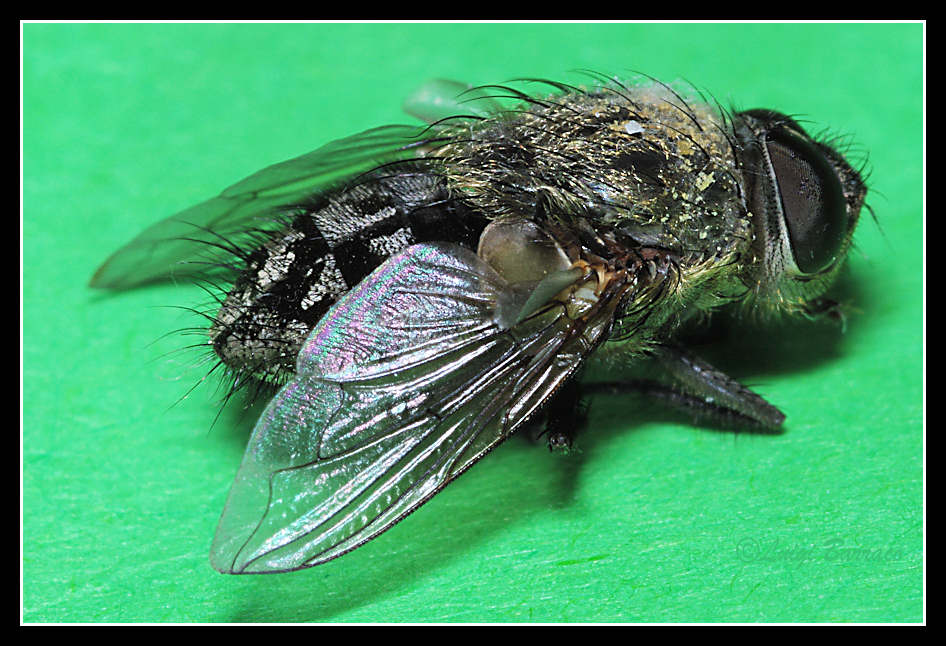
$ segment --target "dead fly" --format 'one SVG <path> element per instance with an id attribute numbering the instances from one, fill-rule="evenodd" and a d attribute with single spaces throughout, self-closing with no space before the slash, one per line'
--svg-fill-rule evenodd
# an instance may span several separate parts
<path id="1" fill-rule="evenodd" d="M 794 119 L 770 110 L 726 111 L 714 103 L 692 100 L 659 83 L 629 85 L 606 79 L 591 89 L 550 82 L 550 94 L 528 94 L 504 85 L 471 89 L 443 80 L 426 85 L 405 107 L 430 125 L 371 129 L 253 174 L 212 199 L 150 227 L 111 257 L 92 278 L 93 287 L 124 288 L 175 275 L 230 273 L 206 341 L 237 384 L 265 383 L 279 389 L 256 425 L 217 530 L 210 557 L 216 570 L 235 573 L 283 572 L 320 564 L 360 546 L 402 520 L 539 412 L 548 418 L 550 447 L 570 446 L 581 389 L 576 377 L 590 360 L 662 363 L 669 379 L 648 389 L 699 411 L 772 429 L 782 424 L 784 415 L 748 389 L 681 348 L 674 337 L 681 325 L 723 305 L 765 313 L 838 315 L 837 304 L 822 297 L 843 263 L 867 191 L 858 172 L 829 144 L 812 138 Z"/>

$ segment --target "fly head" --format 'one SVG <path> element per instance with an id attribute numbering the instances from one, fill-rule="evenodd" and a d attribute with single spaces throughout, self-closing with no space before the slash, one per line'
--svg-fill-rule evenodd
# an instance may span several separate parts
<path id="1" fill-rule="evenodd" d="M 750 277 L 754 301 L 758 304 L 791 311 L 809 309 L 809 303 L 821 296 L 834 280 L 850 247 L 851 240 L 867 190 L 860 175 L 839 152 L 826 143 L 815 140 L 792 118 L 772 110 L 754 109 L 735 114 L 736 134 L 742 151 L 747 206 L 753 220 L 754 231 Z"/>

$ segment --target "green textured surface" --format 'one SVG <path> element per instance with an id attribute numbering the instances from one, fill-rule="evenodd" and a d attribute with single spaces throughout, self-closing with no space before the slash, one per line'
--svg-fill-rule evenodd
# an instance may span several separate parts
<path id="1" fill-rule="evenodd" d="M 27 25 L 23 26 L 23 619 L 28 622 L 95 621 L 706 621 L 919 621 L 923 619 L 922 467 L 922 26 L 907 25 Z M 700 431 L 673 414 L 613 399 L 597 399 L 578 455 L 563 458 L 514 438 L 381 539 L 327 565 L 291 575 L 236 577 L 214 573 L 206 554 L 251 422 L 227 411 L 217 420 L 213 388 L 207 384 L 174 405 L 202 375 L 193 352 L 164 354 L 198 339 L 161 334 L 197 323 L 191 315 L 164 305 L 193 305 L 207 300 L 194 286 L 162 286 L 115 294 L 93 292 L 85 284 L 101 260 L 149 223 L 212 195 L 252 171 L 373 125 L 404 121 L 399 103 L 414 87 L 434 76 L 487 84 L 525 75 L 561 78 L 581 66 L 615 74 L 633 68 L 667 80 L 685 78 L 742 107 L 773 107 L 850 134 L 871 156 L 870 196 L 884 233 L 865 216 L 841 291 L 859 307 L 845 334 L 819 325 L 744 326 L 707 353 L 788 413 L 786 432 L 776 437 Z"/>

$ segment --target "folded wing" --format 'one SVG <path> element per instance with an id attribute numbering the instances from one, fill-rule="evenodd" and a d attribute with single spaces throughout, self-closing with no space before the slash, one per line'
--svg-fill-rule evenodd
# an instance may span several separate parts
<path id="1" fill-rule="evenodd" d="M 610 328 L 616 303 L 603 303 L 591 316 L 572 321 L 561 304 L 553 299 L 524 316 L 508 316 L 500 297 L 509 288 L 502 278 L 473 253 L 451 244 L 415 245 L 389 259 L 334 306 L 311 333 L 298 357 L 297 376 L 274 397 L 256 426 L 221 519 L 210 556 L 216 570 L 239 573 L 287 571 L 316 565 L 341 555 L 371 540 L 417 508 L 518 428 L 571 375 Z"/>
<path id="2" fill-rule="evenodd" d="M 210 251 L 215 247 L 240 245 L 246 236 L 278 226 L 281 221 L 275 215 L 322 191 L 385 163 L 415 157 L 420 147 L 436 144 L 436 133 L 416 126 L 392 125 L 373 129 L 332 142 L 312 152 L 265 168 L 226 189 L 219 195 L 154 224 L 116 252 L 97 270 L 90 283 L 92 287 L 122 289 L 174 276 L 181 277 L 205 273 Z"/>

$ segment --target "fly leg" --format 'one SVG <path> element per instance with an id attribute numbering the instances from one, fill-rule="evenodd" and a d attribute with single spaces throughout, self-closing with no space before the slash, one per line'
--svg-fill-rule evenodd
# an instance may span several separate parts
<path id="1" fill-rule="evenodd" d="M 829 320 L 841 326 L 842 333 L 846 330 L 847 312 L 848 308 L 834 300 L 823 298 L 816 298 L 811 301 L 805 306 L 804 311 L 805 316 L 813 320 Z"/>
<path id="2" fill-rule="evenodd" d="M 673 406 L 728 427 L 746 427 L 764 431 L 778 431 L 785 418 L 784 414 L 757 394 L 700 358 L 675 345 L 664 345 L 655 350 L 654 357 L 665 377 L 656 381 L 638 379 L 623 381 L 586 384 L 586 392 L 609 393 L 634 392 L 665 401 Z"/>
<path id="3" fill-rule="evenodd" d="M 582 401 L 583 388 L 578 379 L 573 378 L 568 381 L 552 399 L 546 407 L 546 423 L 544 433 L 547 438 L 547 443 L 550 451 L 566 453 L 570 450 L 577 432 L 584 424 L 587 418 L 587 406 Z"/>

